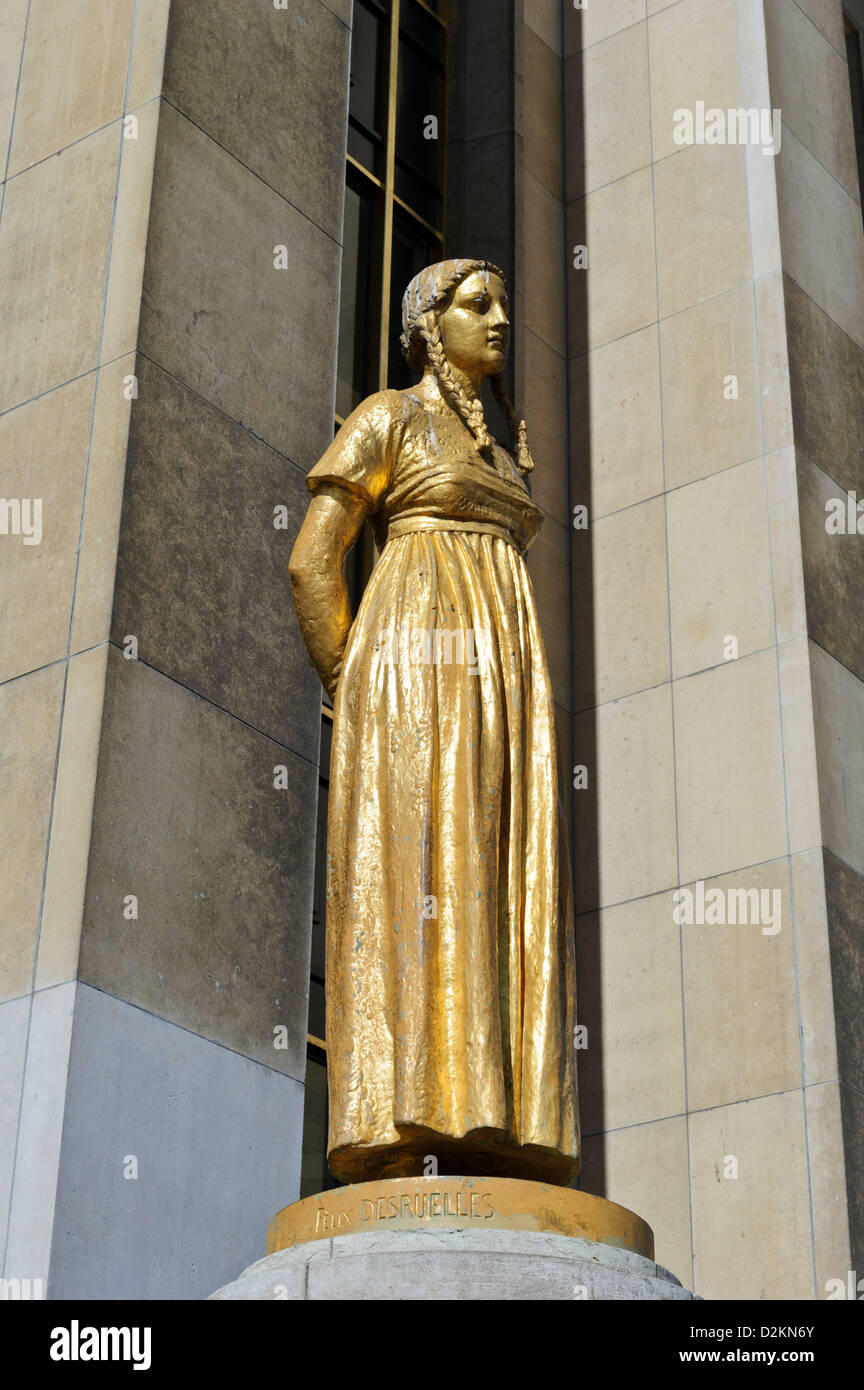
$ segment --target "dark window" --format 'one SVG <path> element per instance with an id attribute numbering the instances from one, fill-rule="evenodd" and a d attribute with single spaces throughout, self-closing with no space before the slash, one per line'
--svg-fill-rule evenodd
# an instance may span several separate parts
<path id="1" fill-rule="evenodd" d="M 346 185 L 341 283 L 336 407 L 337 415 L 344 418 L 378 385 L 370 379 L 370 363 L 366 345 L 369 334 L 376 336 L 378 317 L 371 254 L 375 213 L 372 187 L 367 185 L 352 171 Z"/>
<path id="2" fill-rule="evenodd" d="M 441 258 L 440 241 L 414 218 L 397 206 L 395 210 L 393 223 L 390 319 L 392 330 L 389 347 L 388 384 L 395 389 L 403 389 L 411 385 L 416 375 L 403 358 L 399 341 L 401 326 L 401 300 L 405 288 L 414 275 L 427 265 Z"/>
<path id="3" fill-rule="evenodd" d="M 388 58 L 387 39 L 388 19 L 386 6 L 374 0 L 355 0 L 353 11 L 353 24 L 350 66 L 348 151 L 358 162 L 378 176 L 382 173 L 385 150 L 387 111 L 387 80 Z"/>

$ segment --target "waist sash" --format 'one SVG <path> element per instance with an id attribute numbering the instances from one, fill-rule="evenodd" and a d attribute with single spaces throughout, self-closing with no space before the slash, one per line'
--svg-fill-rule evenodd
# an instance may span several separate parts
<path id="1" fill-rule="evenodd" d="M 388 539 L 410 534 L 441 531 L 448 531 L 487 534 L 500 538 L 518 550 L 523 549 L 511 533 L 504 527 L 491 522 L 462 520 L 440 517 L 419 515 L 396 518 L 389 524 Z"/>

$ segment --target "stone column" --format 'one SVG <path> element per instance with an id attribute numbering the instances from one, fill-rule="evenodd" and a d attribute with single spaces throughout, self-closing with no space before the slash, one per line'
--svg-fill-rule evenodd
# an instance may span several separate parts
<path id="1" fill-rule="evenodd" d="M 851 1020 L 861 957 L 862 816 L 858 813 L 862 675 L 853 605 L 861 583 L 861 541 L 825 537 L 822 499 L 860 480 L 864 259 L 840 4 L 782 0 L 614 0 L 566 12 L 569 248 L 586 245 L 589 269 L 569 271 L 574 498 L 590 506 L 591 529 L 574 535 L 576 597 L 574 762 L 588 766 L 590 789 L 576 794 L 577 862 L 597 864 L 578 892 L 577 939 L 588 1045 L 580 1068 L 587 1153 L 582 1185 L 639 1211 L 655 1229 L 658 1259 L 705 1298 L 818 1298 L 861 1259 L 861 1052 Z M 776 157 L 753 144 L 676 144 L 676 111 L 782 107 L 782 144 Z M 724 896 L 763 890 L 775 923 L 678 925 L 675 890 L 701 882 Z"/>
<path id="2" fill-rule="evenodd" d="M 272 1211 L 298 1193 L 321 689 L 305 658 L 291 604 L 286 561 L 307 500 L 303 476 L 332 436 L 351 0 L 297 0 L 288 7 L 180 0 L 80 0 L 61 8 L 35 0 L 6 8 L 0 136 L 10 152 L 0 224 L 0 313 L 7 328 L 0 360 L 0 449 L 12 464 L 8 489 L 44 499 L 41 545 L 3 536 L 2 561 L 12 586 L 4 617 L 1 701 L 17 732 L 3 802 L 13 880 L 7 879 L 9 948 L 4 953 L 2 1210 L 10 1212 L 4 1275 L 47 1279 L 50 1297 L 197 1297 L 233 1272 L 238 1248 L 254 1257 Z"/>

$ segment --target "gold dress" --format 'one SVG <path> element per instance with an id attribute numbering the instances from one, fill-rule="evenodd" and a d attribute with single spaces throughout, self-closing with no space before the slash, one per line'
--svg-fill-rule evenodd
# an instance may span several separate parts
<path id="1" fill-rule="evenodd" d="M 423 1173 L 425 1156 L 434 1155 L 440 1172 L 525 1177 L 567 1184 L 578 1172 L 579 1141 L 574 1050 L 575 984 L 572 899 L 559 807 L 553 694 L 532 589 L 522 556 L 543 520 L 508 452 L 494 445 L 494 466 L 478 452 L 467 429 L 445 402 L 425 401 L 411 391 L 385 391 L 369 398 L 351 415 L 307 480 L 313 494 L 322 483 L 344 487 L 366 504 L 381 551 L 349 634 L 335 701 L 328 831 L 326 965 L 328 1077 L 330 1101 L 329 1168 L 346 1181 Z"/>

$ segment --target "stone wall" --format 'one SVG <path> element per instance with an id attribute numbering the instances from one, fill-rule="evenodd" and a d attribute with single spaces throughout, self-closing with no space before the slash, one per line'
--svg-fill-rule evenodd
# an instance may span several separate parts
<path id="1" fill-rule="evenodd" d="M 51 1296 L 198 1297 L 259 1252 L 268 1217 L 298 1193 L 321 691 L 298 637 L 286 561 L 308 500 L 303 477 L 332 437 L 350 31 L 350 0 L 301 0 L 287 9 L 185 0 L 71 4 L 59 25 L 52 6 L 34 1 L 11 35 L 22 58 L 0 235 L 1 288 L 13 330 L 0 363 L 0 427 L 14 443 L 22 488 L 45 496 L 45 538 L 39 549 L 14 551 L 8 649 L 18 655 L 0 695 L 20 718 L 15 774 L 22 793 L 8 805 L 22 882 L 10 884 L 15 948 L 2 1018 L 10 1035 L 10 1115 L 25 1079 L 16 1159 L 13 1134 L 0 1171 L 15 1176 L 6 1275 L 46 1276 Z M 44 89 L 56 94 L 56 112 L 41 102 Z"/>
<path id="2" fill-rule="evenodd" d="M 581 1069 L 586 1156 L 582 1185 L 637 1210 L 655 1228 L 658 1258 L 705 1298 L 815 1298 L 850 1269 L 849 1214 L 860 1199 L 844 1162 L 837 1079 L 847 1084 L 846 1144 L 861 1127 L 851 999 L 860 999 L 859 833 L 849 761 L 860 757 L 859 677 L 849 644 L 861 563 L 855 541 L 826 543 L 821 493 L 861 475 L 861 288 L 864 264 L 840 5 L 776 0 L 614 0 L 566 14 L 568 247 L 588 246 L 588 269 L 569 274 L 573 500 L 591 506 L 591 530 L 573 535 L 576 608 L 574 762 L 588 765 L 594 789 L 576 796 L 581 1016 L 590 1036 Z M 776 157 L 751 144 L 675 144 L 675 111 L 783 107 L 782 144 Z M 782 926 L 677 924 L 674 890 L 701 880 L 707 890 L 780 890 Z M 829 878 L 827 911 L 822 845 L 845 861 Z M 832 650 L 826 631 L 848 637 Z M 834 581 L 847 556 L 846 585 Z"/>

